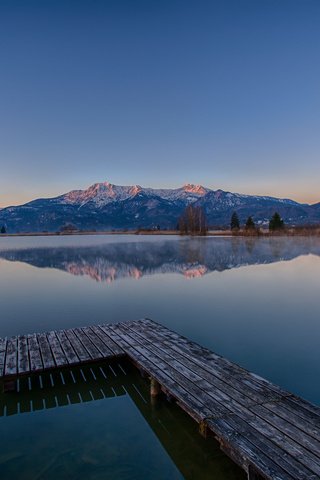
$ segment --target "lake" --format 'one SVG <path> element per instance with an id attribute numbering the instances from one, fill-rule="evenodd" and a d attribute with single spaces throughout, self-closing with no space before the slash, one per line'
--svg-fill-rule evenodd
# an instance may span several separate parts
<path id="1" fill-rule="evenodd" d="M 220 237 L 194 238 L 163 236 L 111 235 L 113 236 L 0 237 L 0 301 L 1 307 L 0 336 L 5 336 L 149 317 L 253 371 L 314 403 L 320 404 L 320 389 L 317 382 L 320 374 L 319 348 L 320 328 L 319 316 L 320 240 L 312 237 L 238 238 Z M 36 386 L 20 395 L 2 395 L 0 403 L 0 432 L 5 441 L 0 454 L 2 478 L 116 479 L 199 479 L 213 478 L 223 480 L 244 478 L 236 466 L 222 454 L 214 440 L 205 441 L 198 435 L 196 426 L 179 408 L 166 402 L 150 403 L 147 383 L 127 363 L 109 370 L 109 365 L 96 366 L 97 372 L 88 371 L 86 378 L 70 384 L 66 395 L 67 381 L 59 386 L 59 377 L 54 396 Z"/>

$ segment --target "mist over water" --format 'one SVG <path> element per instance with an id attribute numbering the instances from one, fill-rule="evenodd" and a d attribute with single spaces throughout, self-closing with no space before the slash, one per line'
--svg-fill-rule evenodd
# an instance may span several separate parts
<path id="1" fill-rule="evenodd" d="M 7 336 L 63 328 L 115 322 L 149 317 L 179 332 L 296 393 L 312 401 L 320 403 L 320 392 L 315 379 L 320 373 L 320 364 L 318 354 L 318 339 L 320 334 L 318 281 L 320 272 L 320 241 L 315 238 L 204 238 L 129 236 L 107 236 L 3 238 L 0 242 L 0 275 L 1 309 L 0 336 Z"/>

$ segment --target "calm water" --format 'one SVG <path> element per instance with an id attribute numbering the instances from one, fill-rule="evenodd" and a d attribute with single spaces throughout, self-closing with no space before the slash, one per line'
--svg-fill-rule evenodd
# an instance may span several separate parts
<path id="1" fill-rule="evenodd" d="M 0 336 L 45 331 L 52 329 L 135 319 L 147 316 L 156 320 L 315 403 L 320 404 L 320 389 L 317 381 L 320 374 L 319 348 L 320 328 L 319 314 L 320 240 L 309 238 L 239 239 L 233 238 L 200 238 L 121 236 L 92 236 L 88 237 L 66 237 L 0 238 Z M 58 478 L 127 479 L 199 479 L 212 478 L 224 480 L 241 478 L 239 471 L 219 450 L 214 441 L 204 442 L 197 433 L 196 425 L 177 408 L 164 402 L 150 405 L 146 383 L 132 370 L 119 379 L 101 377 L 86 393 L 86 383 L 80 379 L 74 392 L 62 392 L 58 386 L 55 394 L 42 392 L 35 387 L 17 397 L 1 396 L 0 434 L 7 440 L 0 453 L 1 478 L 42 479 Z M 70 395 L 81 399 L 63 408 L 57 406 L 70 403 Z M 110 395 L 91 393 L 109 388 Z M 46 408 L 53 399 L 52 408 Z"/>

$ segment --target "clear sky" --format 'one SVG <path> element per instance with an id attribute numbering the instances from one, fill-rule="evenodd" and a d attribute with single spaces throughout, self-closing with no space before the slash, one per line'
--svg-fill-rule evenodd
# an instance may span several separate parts
<path id="1" fill-rule="evenodd" d="M 320 0 L 314 0 L 113 0 L 0 0 L 0 206 L 21 203 L 40 196 L 53 196 L 100 181 L 158 187 L 176 187 L 188 182 L 243 193 L 269 194 L 309 202 L 320 201 L 319 183 L 320 177 Z"/>

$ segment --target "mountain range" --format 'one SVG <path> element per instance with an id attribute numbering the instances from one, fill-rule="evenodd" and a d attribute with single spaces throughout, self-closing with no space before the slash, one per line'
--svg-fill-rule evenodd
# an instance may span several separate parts
<path id="1" fill-rule="evenodd" d="M 0 226 L 5 225 L 9 233 L 27 232 L 58 231 L 65 225 L 70 224 L 80 230 L 115 230 L 145 228 L 152 228 L 171 229 L 176 227 L 179 218 L 186 207 L 191 204 L 202 207 L 206 213 L 208 225 L 212 227 L 226 226 L 230 224 L 231 215 L 235 210 L 243 224 L 249 215 L 253 217 L 256 223 L 262 225 L 267 224 L 271 216 L 277 211 L 288 225 L 296 225 L 320 223 L 320 203 L 312 205 L 299 203 L 289 199 L 282 199 L 266 196 L 246 195 L 219 190 L 214 190 L 198 185 L 188 184 L 176 189 L 162 189 L 144 188 L 138 185 L 130 186 L 119 186 L 106 182 L 94 184 L 85 190 L 75 190 L 53 198 L 40 198 L 19 206 L 10 206 L 0 210 Z"/>

